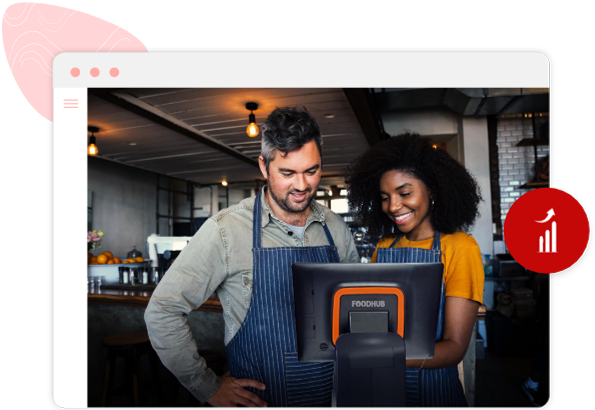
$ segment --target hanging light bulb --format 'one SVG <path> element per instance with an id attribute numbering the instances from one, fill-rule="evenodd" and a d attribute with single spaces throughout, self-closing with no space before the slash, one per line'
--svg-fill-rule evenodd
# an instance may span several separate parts
<path id="1" fill-rule="evenodd" d="M 223 182 L 222 180 L 222 185 L 225 186 L 229 185 L 228 184 L 228 182 L 224 180 Z"/>
<path id="2" fill-rule="evenodd" d="M 96 145 L 96 138 L 94 135 L 94 133 L 99 131 L 99 128 L 91 126 L 90 127 L 89 125 L 88 130 L 92 134 L 89 140 L 88 151 L 88 155 L 90 156 L 94 156 L 98 154 L 98 149 Z"/>
<path id="3" fill-rule="evenodd" d="M 97 155 L 98 151 L 97 147 L 94 143 L 94 137 L 91 137 L 91 142 L 89 146 L 88 147 L 88 155 L 93 156 Z"/>
<path id="4" fill-rule="evenodd" d="M 258 107 L 257 103 L 256 103 L 251 102 L 246 104 L 246 109 L 250 110 L 251 112 L 249 115 L 249 124 L 246 130 L 247 133 L 249 137 L 255 137 L 259 134 L 259 129 L 255 123 L 255 116 L 252 112 L 252 111 L 257 110 Z"/>
<path id="5" fill-rule="evenodd" d="M 254 137 L 258 135 L 259 131 L 259 129 L 254 122 L 251 122 L 249 126 L 247 128 L 247 133 L 250 137 Z M 251 115 L 253 115 L 252 113 Z"/>

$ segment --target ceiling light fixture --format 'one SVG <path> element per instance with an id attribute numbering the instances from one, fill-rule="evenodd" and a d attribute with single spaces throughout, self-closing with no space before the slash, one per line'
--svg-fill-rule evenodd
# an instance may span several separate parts
<path id="1" fill-rule="evenodd" d="M 325 114 L 324 117 L 326 119 L 331 119 L 335 117 L 334 114 Z"/>
<path id="2" fill-rule="evenodd" d="M 138 144 L 135 142 L 131 142 L 127 145 L 131 146 L 135 146 Z"/>
<path id="3" fill-rule="evenodd" d="M 227 181 L 223 180 L 225 181 L 222 181 L 222 185 L 224 186 L 228 186 L 228 185 Z"/>
<path id="4" fill-rule="evenodd" d="M 255 123 L 255 116 L 252 111 L 259 109 L 258 108 L 258 104 L 253 102 L 248 102 L 250 103 L 246 103 L 246 109 L 251 111 L 249 115 L 249 125 L 246 130 L 247 133 L 249 137 L 255 137 L 258 135 L 259 129 Z"/>
<path id="5" fill-rule="evenodd" d="M 89 140 L 88 151 L 88 155 L 90 156 L 94 156 L 98 154 L 98 149 L 95 143 L 96 143 L 96 139 L 94 135 L 95 132 L 96 134 L 99 130 L 99 128 L 94 126 L 88 126 L 88 131 L 92 134 Z"/>

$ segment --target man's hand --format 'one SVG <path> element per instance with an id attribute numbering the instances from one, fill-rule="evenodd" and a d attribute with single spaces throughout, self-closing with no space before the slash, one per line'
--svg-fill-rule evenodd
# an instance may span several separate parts
<path id="1" fill-rule="evenodd" d="M 218 407 L 235 407 L 239 405 L 247 407 L 267 407 L 267 403 L 261 399 L 255 394 L 243 388 L 245 387 L 252 387 L 261 390 L 265 390 L 265 385 L 258 381 L 251 379 L 239 379 L 232 377 L 227 373 L 222 376 L 222 383 L 220 388 L 211 398 L 208 402 L 211 406 Z"/>

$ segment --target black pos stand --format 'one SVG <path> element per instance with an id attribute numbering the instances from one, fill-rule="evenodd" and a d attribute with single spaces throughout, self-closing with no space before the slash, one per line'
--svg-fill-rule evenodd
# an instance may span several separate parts
<path id="1" fill-rule="evenodd" d="M 335 371 L 332 403 L 334 407 L 405 407 L 405 359 L 425 359 L 433 357 L 436 336 L 443 267 L 442 263 L 416 263 L 412 264 L 293 264 L 293 273 L 298 359 L 305 362 L 335 361 Z"/>

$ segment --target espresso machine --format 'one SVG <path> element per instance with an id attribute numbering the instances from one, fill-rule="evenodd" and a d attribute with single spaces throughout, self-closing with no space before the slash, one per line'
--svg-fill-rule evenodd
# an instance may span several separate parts
<path id="1" fill-rule="evenodd" d="M 148 237 L 146 246 L 148 254 L 151 260 L 151 270 L 154 277 L 150 277 L 150 281 L 156 284 L 160 281 L 177 257 L 191 239 L 191 237 L 164 237 L 153 234 Z"/>

